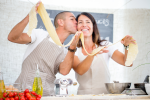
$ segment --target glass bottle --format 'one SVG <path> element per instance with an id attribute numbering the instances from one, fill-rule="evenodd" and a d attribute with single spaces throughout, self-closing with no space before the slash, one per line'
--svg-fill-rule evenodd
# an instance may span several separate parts
<path id="1" fill-rule="evenodd" d="M 35 75 L 34 80 L 32 90 L 36 92 L 36 93 L 41 95 L 42 97 L 43 93 L 43 87 L 41 78 L 39 74 L 40 74 L 39 69 L 37 64 L 36 77 Z"/>
<path id="2" fill-rule="evenodd" d="M 3 74 L 4 73 L 0 72 L 0 98 L 3 98 L 3 92 L 6 92 L 5 86 L 3 78 Z"/>

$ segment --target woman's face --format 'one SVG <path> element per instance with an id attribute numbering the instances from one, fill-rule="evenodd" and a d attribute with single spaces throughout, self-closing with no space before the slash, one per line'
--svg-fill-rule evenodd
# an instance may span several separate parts
<path id="1" fill-rule="evenodd" d="M 84 37 L 87 37 L 92 36 L 93 30 L 93 24 L 90 19 L 86 16 L 84 15 L 80 15 L 78 19 L 77 28 L 78 31 L 82 31 L 84 35 Z"/>

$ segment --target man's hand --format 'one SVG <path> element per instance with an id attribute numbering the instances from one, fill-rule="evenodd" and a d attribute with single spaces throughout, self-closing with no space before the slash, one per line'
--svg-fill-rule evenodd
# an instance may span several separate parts
<path id="1" fill-rule="evenodd" d="M 36 11 L 37 14 L 38 12 L 38 7 L 41 2 L 40 0 L 36 5 L 35 9 Z"/>
<path id="2" fill-rule="evenodd" d="M 72 42 L 70 46 L 71 47 L 77 48 L 76 47 L 80 37 L 80 35 L 82 32 L 81 31 L 77 31 L 75 35 L 75 37 Z"/>

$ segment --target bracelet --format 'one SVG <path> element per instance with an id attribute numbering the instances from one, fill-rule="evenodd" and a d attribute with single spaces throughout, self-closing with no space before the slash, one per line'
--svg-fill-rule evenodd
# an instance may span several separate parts
<path id="1" fill-rule="evenodd" d="M 126 47 L 123 43 L 124 48 L 127 50 L 129 49 L 129 45 L 127 46 Z"/>
<path id="2" fill-rule="evenodd" d="M 70 49 L 70 47 L 68 47 L 68 50 L 71 52 L 76 52 L 77 48 L 75 49 Z"/>

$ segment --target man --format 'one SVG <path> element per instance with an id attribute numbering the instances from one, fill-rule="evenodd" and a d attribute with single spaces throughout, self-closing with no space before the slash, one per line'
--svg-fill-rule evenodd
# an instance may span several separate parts
<path id="1" fill-rule="evenodd" d="M 24 91 L 27 87 L 30 91 L 32 88 L 33 82 L 36 75 L 35 72 L 36 72 L 37 64 L 38 64 L 40 72 L 40 77 L 42 78 L 43 90 L 43 96 L 53 95 L 54 93 L 54 81 L 56 78 L 55 76 L 57 72 L 59 72 L 64 75 L 68 74 L 72 67 L 73 62 L 74 54 L 76 50 L 76 45 L 79 39 L 80 32 L 76 36 L 76 37 L 70 46 L 67 53 L 65 53 L 64 48 L 59 46 L 55 44 L 51 38 L 49 37 L 48 32 L 45 31 L 41 29 L 34 29 L 32 32 L 31 37 L 28 36 L 27 33 L 23 33 L 23 31 L 27 25 L 29 21 L 29 15 L 28 15 L 12 29 L 8 36 L 8 40 L 15 43 L 24 44 L 28 44 L 28 47 L 24 55 L 22 66 L 21 74 L 20 75 L 16 81 L 17 83 L 21 83 Z M 76 26 L 77 23 L 74 16 L 71 12 L 60 12 L 55 18 L 55 25 L 57 34 L 62 44 L 70 34 L 74 34 L 77 31 Z M 38 6 L 40 2 L 39 2 L 36 7 L 39 7 Z M 37 8 L 36 9 L 37 12 Z"/>

